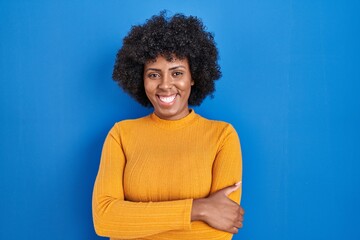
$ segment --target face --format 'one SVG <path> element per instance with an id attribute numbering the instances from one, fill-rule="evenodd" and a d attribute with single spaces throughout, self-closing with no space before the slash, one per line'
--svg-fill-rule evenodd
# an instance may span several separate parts
<path id="1" fill-rule="evenodd" d="M 146 94 L 153 106 L 155 114 L 162 119 L 171 120 L 175 120 L 180 119 L 189 114 L 188 101 L 191 91 L 191 87 L 194 83 L 192 80 L 189 64 L 186 58 L 181 60 L 174 57 L 171 61 L 167 61 L 164 57 L 160 56 L 153 61 L 147 62 L 144 67 L 144 85 Z"/>

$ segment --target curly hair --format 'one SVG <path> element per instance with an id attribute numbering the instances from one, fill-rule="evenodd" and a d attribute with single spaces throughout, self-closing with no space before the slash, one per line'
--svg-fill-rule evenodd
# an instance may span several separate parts
<path id="1" fill-rule="evenodd" d="M 207 95 L 211 95 L 215 90 L 215 86 L 214 81 L 221 77 L 221 72 L 218 63 L 218 53 L 214 39 L 213 34 L 206 31 L 202 21 L 196 17 L 192 16 L 187 17 L 182 14 L 176 14 L 170 18 L 166 17 L 166 12 L 162 11 L 159 15 L 154 15 L 142 25 L 133 26 L 127 36 L 124 38 L 122 47 L 117 54 L 113 72 L 113 78 L 123 90 L 145 107 L 151 107 L 152 105 L 146 95 L 144 86 L 143 77 L 144 66 L 146 62 L 153 61 L 159 56 L 164 56 L 169 62 L 174 57 L 181 59 L 187 59 L 189 63 L 191 75 L 195 84 L 192 87 L 188 102 L 189 105 L 196 106 L 200 105 Z"/>

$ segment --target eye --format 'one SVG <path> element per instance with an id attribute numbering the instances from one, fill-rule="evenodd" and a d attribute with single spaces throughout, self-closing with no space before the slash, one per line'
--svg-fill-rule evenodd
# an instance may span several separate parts
<path id="1" fill-rule="evenodd" d="M 173 73 L 174 78 L 175 77 L 178 77 L 183 75 L 183 72 L 177 72 L 179 71 Z"/>
<path id="2" fill-rule="evenodd" d="M 149 73 L 148 76 L 150 79 L 155 79 L 160 77 L 160 74 L 156 73 Z"/>

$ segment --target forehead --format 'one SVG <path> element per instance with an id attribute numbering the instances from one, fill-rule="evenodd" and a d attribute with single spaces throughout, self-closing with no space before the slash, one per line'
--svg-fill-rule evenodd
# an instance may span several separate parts
<path id="1" fill-rule="evenodd" d="M 187 58 L 180 59 L 175 56 L 174 56 L 170 59 L 168 59 L 162 56 L 158 56 L 158 57 L 152 60 L 147 61 L 145 64 L 145 69 L 148 68 L 170 68 L 178 66 L 182 66 L 186 68 L 190 67 L 189 66 Z"/>

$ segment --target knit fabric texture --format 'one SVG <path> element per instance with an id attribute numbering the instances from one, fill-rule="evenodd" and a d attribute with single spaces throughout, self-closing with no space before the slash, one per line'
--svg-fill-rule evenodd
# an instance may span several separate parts
<path id="1" fill-rule="evenodd" d="M 228 123 L 205 119 L 192 110 L 187 116 L 179 120 L 162 120 L 153 113 L 142 118 L 122 121 L 115 124 L 106 137 L 103 147 L 100 165 L 93 192 L 93 222 L 98 235 L 108 237 L 112 240 L 125 239 L 144 239 L 148 240 L 181 239 L 232 239 L 232 234 L 215 229 L 200 221 L 191 221 L 191 212 L 193 199 L 203 198 L 216 191 L 242 180 L 242 159 L 239 138 L 234 128 Z M 230 194 L 229 198 L 240 204 L 241 188 Z"/>

